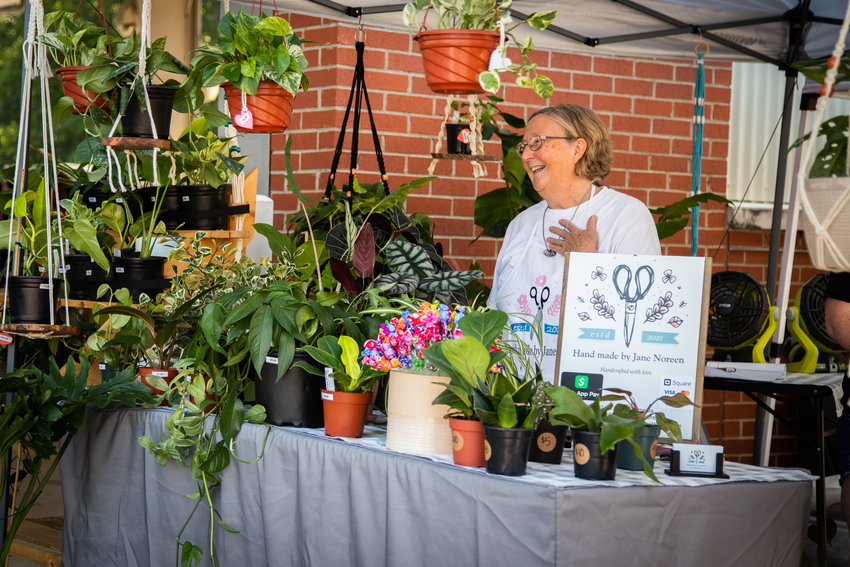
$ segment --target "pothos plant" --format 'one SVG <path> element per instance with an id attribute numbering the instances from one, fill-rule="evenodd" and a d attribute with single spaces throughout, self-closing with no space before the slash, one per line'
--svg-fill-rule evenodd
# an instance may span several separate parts
<path id="1" fill-rule="evenodd" d="M 492 93 L 497 93 L 501 87 L 499 71 L 504 70 L 514 74 L 516 84 L 523 87 L 531 87 L 540 96 L 545 99 L 550 98 L 554 90 L 552 81 L 547 77 L 537 72 L 537 65 L 531 61 L 530 56 L 534 49 L 532 36 L 518 39 L 513 32 L 521 23 L 511 26 L 512 21 L 509 12 L 513 0 L 413 0 L 405 5 L 403 12 L 403 21 L 415 35 L 426 25 L 426 14 L 430 11 L 436 15 L 435 29 L 456 29 L 497 31 L 500 20 L 505 21 L 506 27 L 505 31 L 507 42 L 500 47 L 501 63 L 500 68 L 484 70 L 478 78 L 483 89 Z M 524 20 L 532 29 L 545 30 L 558 14 L 554 11 L 532 13 Z M 518 49 L 522 63 L 514 64 L 506 57 L 508 44 Z"/>

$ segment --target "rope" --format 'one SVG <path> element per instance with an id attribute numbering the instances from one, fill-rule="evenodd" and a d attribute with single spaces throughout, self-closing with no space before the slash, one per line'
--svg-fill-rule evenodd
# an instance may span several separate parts
<path id="1" fill-rule="evenodd" d="M 823 222 L 818 219 L 805 189 L 805 183 L 814 158 L 818 135 L 835 82 L 850 23 L 850 2 L 848 4 L 837 41 L 828 64 L 826 79 L 820 91 L 812 133 L 804 144 L 803 155 L 798 172 L 798 189 L 802 207 L 815 233 L 815 242 L 808 242 L 809 247 L 815 249 L 809 252 L 816 267 L 835 271 L 833 266 L 821 266 L 814 262 L 816 258 L 824 258 L 827 251 L 837 261 L 842 271 L 850 271 L 850 262 L 829 234 L 828 229 L 836 220 L 838 215 L 844 212 L 844 208 L 850 201 L 850 186 L 845 190 L 841 198 L 831 208 Z"/>
<path id="2" fill-rule="evenodd" d="M 697 68 L 694 89 L 694 107 L 692 137 L 692 163 L 691 192 L 695 196 L 699 193 L 701 176 L 701 165 L 703 153 L 704 114 L 705 94 L 705 81 L 704 56 L 708 51 L 708 46 L 701 42 L 694 49 L 697 56 Z M 698 204 L 692 208 L 691 229 L 691 256 L 697 256 L 699 234 L 699 218 L 700 206 Z M 705 46 L 705 52 L 698 51 L 700 46 Z"/>
<path id="3" fill-rule="evenodd" d="M 472 156 L 484 154 L 484 146 L 480 118 L 481 106 L 477 95 L 468 95 L 468 111 L 470 118 L 470 147 Z M 440 154 L 443 141 L 447 136 L 445 126 L 453 113 L 454 95 L 448 95 L 444 109 L 443 119 L 435 142 L 434 155 Z M 479 160 L 472 160 L 473 177 L 479 178 L 487 175 L 486 167 Z M 429 175 L 433 175 L 439 159 L 435 157 L 431 161 L 427 171 Z"/>

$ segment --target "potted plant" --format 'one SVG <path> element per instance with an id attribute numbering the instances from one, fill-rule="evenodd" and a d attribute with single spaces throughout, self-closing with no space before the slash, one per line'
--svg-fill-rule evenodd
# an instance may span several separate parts
<path id="1" fill-rule="evenodd" d="M 177 139 L 172 142 L 177 151 L 173 154 L 179 171 L 178 190 L 183 229 L 206 230 L 217 230 L 226 229 L 228 225 L 228 216 L 223 214 L 215 217 L 206 217 L 205 212 L 217 209 L 224 209 L 230 205 L 231 185 L 227 182 L 233 174 L 238 175 L 243 169 L 247 157 L 234 156 L 235 148 L 233 139 L 219 137 L 209 125 L 205 117 L 200 117 L 193 120 Z"/>
<path id="2" fill-rule="evenodd" d="M 224 84 L 229 109 L 234 126 L 240 132 L 282 132 L 288 127 L 294 98 L 300 88 L 306 91 L 309 83 L 304 71 L 307 61 L 301 49 L 302 40 L 292 31 L 289 22 L 279 16 L 251 15 L 241 10 L 236 14 L 228 12 L 219 21 L 218 38 L 197 48 L 198 55 L 192 60 L 192 69 L 185 83 L 187 97 L 196 108 L 204 98 L 203 88 Z"/>
<path id="3" fill-rule="evenodd" d="M 651 471 L 654 462 L 658 437 L 662 431 L 671 439 L 676 442 L 681 442 L 682 438 L 680 425 L 674 420 L 667 418 L 664 413 L 652 409 L 655 404 L 659 402 L 663 403 L 670 407 L 679 408 L 694 404 L 686 395 L 680 392 L 672 396 L 660 396 L 641 409 L 630 391 L 617 388 L 604 388 L 613 394 L 603 396 L 606 401 L 625 402 L 616 404 L 613 410 L 615 414 L 635 422 L 632 439 L 634 443 L 625 444 L 620 450 L 617 457 L 617 467 L 627 470 L 638 470 Z M 638 456 L 638 449 L 642 458 Z"/>
<path id="4" fill-rule="evenodd" d="M 424 302 L 417 306 L 412 305 L 381 325 L 378 336 L 364 342 L 363 363 L 376 370 L 389 372 L 387 403 L 387 427 L 386 448 L 414 454 L 448 454 L 452 453 L 451 432 L 447 422 L 443 417 L 449 410 L 448 406 L 431 403 L 442 391 L 450 378 L 426 363 L 423 352 L 432 344 L 460 337 L 459 322 L 466 316 L 468 309 L 464 306 L 451 307 L 445 304 Z"/>
<path id="5" fill-rule="evenodd" d="M 577 393 L 563 386 L 546 388 L 546 392 L 555 404 L 549 413 L 550 423 L 570 426 L 573 433 L 574 470 L 577 478 L 608 480 L 614 480 L 616 473 L 616 455 L 620 441 L 627 440 L 633 443 L 632 438 L 636 424 L 634 419 L 617 414 L 613 411 L 614 405 L 609 403 L 601 407 L 602 395 L 595 398 L 591 404 L 587 404 Z M 646 474 L 656 480 L 650 467 Z"/>
<path id="6" fill-rule="evenodd" d="M 567 436 L 568 427 L 562 424 L 558 425 L 552 423 L 549 418 L 549 413 L 555 404 L 546 392 L 546 388 L 552 387 L 551 383 L 544 381 L 538 387 L 534 402 L 543 408 L 537 422 L 529 456 L 529 461 L 550 464 L 561 464 Z"/>
<path id="7" fill-rule="evenodd" d="M 474 400 L 478 378 L 486 380 L 488 370 L 504 358 L 505 351 L 493 348 L 507 321 L 507 314 L 496 310 L 484 312 L 472 311 L 462 318 L 457 325 L 465 337 L 475 337 L 489 350 L 489 358 L 472 361 L 467 356 L 471 348 L 462 341 L 457 340 L 437 342 L 428 347 L 423 353 L 426 361 L 449 377 L 449 382 L 441 385 L 443 389 L 431 404 L 449 407 L 446 415 L 452 434 L 453 457 L 455 464 L 474 467 L 483 467 L 486 463 L 484 448 L 484 427 L 475 413 Z M 480 354 L 480 348 L 474 351 Z"/>
<path id="8" fill-rule="evenodd" d="M 165 49 L 166 38 L 157 38 L 146 49 L 144 72 L 141 76 L 139 63 L 141 39 L 134 33 L 113 43 L 109 56 L 98 58 L 95 64 L 79 72 L 77 80 L 82 88 L 105 94 L 114 93 L 118 94 L 117 116 L 121 116 L 122 136 L 168 139 L 173 105 L 180 83 L 175 78 L 163 79 L 160 72 L 186 76 L 190 69 L 176 57 Z M 145 102 L 150 102 L 150 114 Z"/>
<path id="9" fill-rule="evenodd" d="M 63 212 L 58 221 L 62 223 L 63 237 L 67 239 L 69 246 L 75 253 L 64 255 L 65 274 L 69 289 L 68 298 L 87 299 L 95 299 L 99 285 L 111 279 L 111 252 L 115 242 L 114 238 L 107 230 L 99 209 L 94 210 L 84 205 L 82 193 L 77 191 L 71 199 L 64 199 L 59 202 Z"/>
<path id="10" fill-rule="evenodd" d="M 326 336 L 320 338 L 316 346 L 306 345 L 303 348 L 314 360 L 328 369 L 334 385 L 333 389 L 322 389 L 325 430 L 325 435 L 344 437 L 361 437 L 365 423 L 368 409 L 372 399 L 372 389 L 375 384 L 384 374 L 359 363 L 360 349 L 355 339 L 343 334 L 338 338 Z M 324 376 L 323 372 L 302 362 L 296 362 L 312 372 Z"/>
<path id="11" fill-rule="evenodd" d="M 449 94 L 477 94 L 487 91 L 495 94 L 500 88 L 499 70 L 508 70 L 516 75 L 516 84 L 532 88 L 543 98 L 549 98 L 554 90 L 551 80 L 536 72 L 536 65 L 530 61 L 530 54 L 533 50 L 533 42 L 530 36 L 520 41 L 512 33 L 517 26 L 507 28 L 511 18 L 507 15 L 512 0 L 474 0 L 463 2 L 448 0 L 413 0 L 404 6 L 403 21 L 413 32 L 422 52 L 427 84 L 434 92 Z M 556 16 L 555 11 L 533 13 L 525 20 L 532 28 L 544 30 Z M 522 63 L 513 65 L 506 55 L 507 43 L 500 45 L 500 37 L 509 39 L 513 46 L 519 48 Z M 436 21 L 432 30 L 424 30 L 429 13 L 433 8 Z M 499 25 L 503 27 L 500 36 Z"/>
<path id="12" fill-rule="evenodd" d="M 91 107 L 106 109 L 109 104 L 109 97 L 103 94 L 103 90 L 87 90 L 76 81 L 79 72 L 109 57 L 111 45 L 116 39 L 108 35 L 106 27 L 76 18 L 74 13 L 66 11 L 50 12 L 44 16 L 45 33 L 38 36 L 37 40 L 45 45 L 48 53 L 58 67 L 57 72 L 60 77 L 64 93 L 74 101 L 74 112 L 85 115 Z"/>
<path id="13" fill-rule="evenodd" d="M 7 281 L 8 294 L 6 298 L 9 308 L 11 323 L 45 323 L 50 321 L 55 305 L 57 286 L 51 289 L 49 276 L 43 275 L 48 265 L 49 245 L 47 235 L 48 212 L 45 208 L 44 194 L 45 186 L 43 177 L 37 171 L 29 172 L 29 188 L 21 191 L 15 199 L 6 203 L 6 209 L 12 211 L 18 227 L 14 232 L 10 229 L 11 219 L 0 221 L 0 248 L 8 250 L 8 261 L 11 267 Z M 50 302 L 51 292 L 54 303 Z"/>

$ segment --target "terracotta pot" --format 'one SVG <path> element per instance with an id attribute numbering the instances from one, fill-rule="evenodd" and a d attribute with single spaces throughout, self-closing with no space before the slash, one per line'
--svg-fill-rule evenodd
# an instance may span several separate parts
<path id="1" fill-rule="evenodd" d="M 82 114 L 86 113 L 90 106 L 100 108 L 108 111 L 109 100 L 106 96 L 89 91 L 85 91 L 77 84 L 76 79 L 78 72 L 88 67 L 82 66 L 74 66 L 70 67 L 63 67 L 56 70 L 60 78 L 64 94 L 69 97 L 74 101 L 75 107 L 73 113 Z"/>
<path id="2" fill-rule="evenodd" d="M 322 388 L 321 393 L 323 403 L 325 436 L 358 438 L 362 436 L 368 408 L 372 398 L 372 392 L 349 392 L 328 391 Z"/>
<path id="3" fill-rule="evenodd" d="M 445 376 L 418 374 L 395 370 L 391 370 L 388 384 L 386 449 L 418 455 L 442 454 L 447 455 L 452 452 L 452 436 L 447 420 L 442 417 L 449 411 L 448 405 L 433 405 L 432 401 L 445 389 L 443 385 L 450 380 Z"/>
<path id="4" fill-rule="evenodd" d="M 452 434 L 453 459 L 455 464 L 463 466 L 476 467 L 484 467 L 486 463 L 484 451 L 484 431 L 482 423 L 478 420 L 472 419 L 449 418 L 449 424 Z"/>
<path id="5" fill-rule="evenodd" d="M 140 367 L 139 369 L 140 381 L 151 389 L 154 395 L 159 396 L 163 395 L 165 392 L 152 386 L 148 381 L 148 376 L 154 375 L 163 378 L 167 384 L 170 384 L 178 372 L 176 368 L 170 368 L 164 369 L 156 368 Z M 170 406 L 168 400 L 164 399 L 158 404 L 161 406 Z"/>
<path id="6" fill-rule="evenodd" d="M 481 87 L 478 78 L 480 73 L 488 69 L 491 53 L 499 46 L 499 32 L 480 30 L 431 30 L 420 32 L 413 38 L 418 41 L 423 58 L 426 82 L 434 93 L 451 94 L 477 94 L 485 92 Z"/>
<path id="7" fill-rule="evenodd" d="M 253 127 L 249 128 L 239 122 L 238 116 L 242 110 L 241 91 L 230 83 L 223 84 L 231 118 L 237 131 L 252 133 L 285 132 L 290 123 L 294 96 L 273 81 L 261 81 L 258 87 L 256 96 L 247 95 L 246 104 L 253 116 Z"/>

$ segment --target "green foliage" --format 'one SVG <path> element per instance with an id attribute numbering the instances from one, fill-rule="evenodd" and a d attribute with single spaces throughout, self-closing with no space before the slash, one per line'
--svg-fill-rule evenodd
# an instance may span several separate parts
<path id="1" fill-rule="evenodd" d="M 110 269 L 109 259 L 107 255 L 111 256 L 111 250 L 115 243 L 114 237 L 107 232 L 107 227 L 98 211 L 93 210 L 82 203 L 82 195 L 78 191 L 72 199 L 64 199 L 59 202 L 65 213 L 61 218 L 63 229 L 63 236 L 68 239 L 70 247 L 79 253 L 88 255 L 103 269 L 107 271 Z"/>
<path id="2" fill-rule="evenodd" d="M 22 255 L 22 275 L 40 275 L 37 269 L 39 265 L 46 268 L 49 245 L 47 237 L 48 213 L 45 203 L 45 185 L 43 176 L 38 171 L 31 171 L 28 175 L 28 188 L 20 192 L 17 198 L 6 202 L 4 211 L 14 212 L 15 221 L 20 223 L 20 231 L 15 228 L 10 241 L 10 229 L 11 219 L 0 220 L 0 249 L 5 249 L 13 252 L 15 247 L 20 248 Z M 58 236 L 53 234 L 54 239 Z"/>
<path id="3" fill-rule="evenodd" d="M 497 22 L 508 13 L 512 4 L 512 0 L 502 0 L 497 3 L 492 0 L 412 0 L 405 5 L 402 15 L 404 24 L 408 26 L 412 33 L 418 33 L 425 25 L 425 13 L 436 14 L 435 29 L 453 29 L 498 31 Z M 523 87 L 530 87 L 541 97 L 548 100 L 554 92 L 553 82 L 547 77 L 536 72 L 537 65 L 531 61 L 530 56 L 534 49 L 532 36 L 528 36 L 520 40 L 513 33 L 520 23 L 506 29 L 506 34 L 509 39 L 502 48 L 502 58 L 506 55 L 508 42 L 519 50 L 522 60 L 521 64 L 506 64 L 504 69 L 514 74 L 516 84 Z M 545 30 L 557 15 L 557 11 L 545 11 L 531 14 L 524 22 L 536 30 Z M 497 93 L 501 87 L 499 71 L 484 70 L 479 77 L 480 86 L 487 92 Z"/>
<path id="4" fill-rule="evenodd" d="M 94 64 L 99 57 L 109 57 L 111 44 L 115 44 L 116 35 L 109 35 L 106 27 L 75 16 L 74 12 L 64 11 L 56 11 L 45 14 L 44 19 L 45 32 L 36 38 L 47 47 L 48 54 L 58 67 L 85 66 Z"/>
<path id="5" fill-rule="evenodd" d="M 825 121 L 821 125 L 818 135 L 825 138 L 823 149 L 819 150 L 814 159 L 808 176 L 814 178 L 829 177 L 844 177 L 848 175 L 847 165 L 848 115 L 840 115 Z M 808 140 L 811 134 L 808 134 L 797 140 L 789 147 L 789 151 L 801 147 L 804 141 Z"/>
<path id="6" fill-rule="evenodd" d="M 294 96 L 300 88 L 306 91 L 309 82 L 304 72 L 308 64 L 301 47 L 302 40 L 294 33 L 286 20 L 276 16 L 254 16 L 241 10 L 238 14 L 228 13 L 221 18 L 218 27 L 218 38 L 197 48 L 198 55 L 192 60 L 192 70 L 185 83 L 187 96 L 196 108 L 203 99 L 203 88 L 218 85 L 228 81 L 242 91 L 255 96 L 260 80 L 272 80 Z"/>
<path id="7" fill-rule="evenodd" d="M 87 403 L 102 407 L 114 401 L 132 406 L 139 402 L 152 402 L 148 387 L 134 381 L 133 372 L 122 373 L 95 386 L 86 386 L 89 367 L 88 361 L 82 359 L 77 363 L 70 357 L 62 369 L 52 356 L 44 370 L 34 364 L 24 366 L 0 378 L 0 396 L 7 400 L 0 408 L 0 454 L 8 455 L 16 443 L 20 443 L 22 451 L 21 456 L 29 461 L 29 482 L 21 493 L 17 513 L 10 518 L 7 535 L 0 550 L 0 562 L 5 563 L 15 534 L 46 485 L 73 437 L 84 426 Z M 0 470 L 0 490 L 9 490 L 8 468 L 4 466 Z M 41 472 L 45 462 L 48 468 Z"/>
<path id="8" fill-rule="evenodd" d="M 306 345 L 302 348 L 318 363 L 333 370 L 332 375 L 341 392 L 364 392 L 370 390 L 376 381 L 382 378 L 385 373 L 373 370 L 370 366 L 363 366 L 359 361 L 360 349 L 357 342 L 347 335 L 343 335 L 338 338 L 327 336 L 321 337 L 315 346 Z M 320 376 L 325 373 L 307 363 L 300 361 L 294 364 Z"/>
<path id="9" fill-rule="evenodd" d="M 172 143 L 178 151 L 173 153 L 180 176 L 177 182 L 192 185 L 208 185 L 215 187 L 227 182 L 232 174 L 238 175 L 243 169 L 248 156 L 236 156 L 235 141 L 231 138 L 220 138 L 205 116 L 193 120 L 189 126 Z"/>
<path id="10" fill-rule="evenodd" d="M 693 208 L 700 204 L 710 201 L 727 204 L 733 204 L 733 202 L 726 198 L 710 192 L 703 192 L 695 195 L 691 195 L 676 202 L 666 206 L 650 209 L 650 213 L 654 215 L 659 215 L 656 224 L 657 233 L 660 240 L 670 237 L 686 227 L 690 221 Z"/>
<path id="11" fill-rule="evenodd" d="M 631 438 L 636 425 L 633 419 L 628 419 L 613 412 L 613 404 L 600 405 L 601 401 L 601 396 L 597 398 L 589 405 L 575 392 L 563 386 L 546 388 L 546 392 L 555 403 L 549 414 L 549 421 L 554 425 L 566 425 L 573 429 L 584 431 L 601 433 L 600 442 L 600 448 L 603 453 L 614 449 L 615 444 L 623 440 Z"/>

